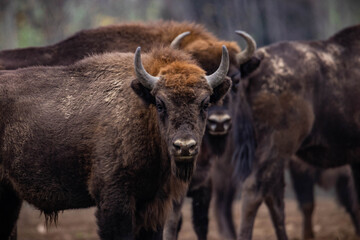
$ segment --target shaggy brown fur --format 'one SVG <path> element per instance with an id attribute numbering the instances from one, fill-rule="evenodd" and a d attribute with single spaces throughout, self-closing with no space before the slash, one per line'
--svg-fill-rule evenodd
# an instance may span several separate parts
<path id="1" fill-rule="evenodd" d="M 237 239 L 251 239 L 253 225 L 258 207 L 264 201 L 269 208 L 276 231 L 277 239 L 287 239 L 284 222 L 284 204 L 283 200 L 284 182 L 283 174 L 286 160 L 296 153 L 302 159 L 322 167 L 330 167 L 342 165 L 349 163 L 359 169 L 360 149 L 360 126 L 359 121 L 360 105 L 355 103 L 360 103 L 360 73 L 359 69 L 360 61 L 360 25 L 343 30 L 325 41 L 298 41 L 278 43 L 259 49 L 255 55 L 261 60 L 260 68 L 250 74 L 245 80 L 250 82 L 247 91 L 247 98 L 252 110 L 257 142 L 257 148 L 252 173 L 244 183 L 242 188 L 243 206 L 240 235 Z M 235 235 L 225 237 L 236 239 Z M 219 213 L 228 211 L 221 208 Z M 354 174 L 355 179 L 360 175 Z M 228 173 L 221 177 L 226 178 Z"/>
<path id="2" fill-rule="evenodd" d="M 152 47 L 167 46 L 180 34 L 187 31 L 192 32 L 180 42 L 180 48 L 191 54 L 209 74 L 215 71 L 219 65 L 221 58 L 221 46 L 225 45 L 229 52 L 231 65 L 232 64 L 239 68 L 235 56 L 240 50 L 237 44 L 233 42 L 220 41 L 210 33 L 202 26 L 197 24 L 185 22 L 163 21 L 148 23 L 134 23 L 122 24 L 81 31 L 67 39 L 51 46 L 0 51 L 0 69 L 14 69 L 22 67 L 41 65 L 67 65 L 93 54 L 116 51 L 125 52 L 134 52 L 138 46 L 141 46 L 143 51 L 149 51 Z"/>
<path id="3" fill-rule="evenodd" d="M 230 82 L 227 78 L 217 88 L 212 89 L 206 81 L 204 71 L 195 64 L 188 55 L 180 51 L 164 48 L 143 56 L 143 62 L 146 69 L 153 74 L 159 76 L 160 80 L 151 92 L 136 79 L 132 62 L 135 55 L 116 53 L 100 55 L 85 59 L 67 67 L 36 67 L 0 72 L 0 171 L 2 176 L 0 188 L 0 201 L 10 201 L 6 204 L 0 206 L 0 239 L 7 239 L 12 231 L 22 199 L 29 202 L 49 216 L 55 216 L 58 211 L 75 208 L 81 208 L 97 205 L 97 215 L 100 239 L 149 239 L 161 236 L 161 229 L 174 201 L 179 201 L 185 193 L 192 173 L 187 167 L 195 165 L 196 155 L 184 165 L 172 152 L 173 143 L 176 139 L 192 137 L 199 145 L 205 130 L 206 114 L 204 106 L 215 91 L 218 97 L 210 99 L 217 101 L 226 93 L 230 86 Z M 156 106 L 161 99 L 165 111 L 161 111 Z M 10 203 L 16 205 L 9 209 Z"/>
<path id="4" fill-rule="evenodd" d="M 82 31 L 78 33 L 66 40 L 52 46 L 37 48 L 32 48 L 4 51 L 0 53 L 0 67 L 2 62 L 5 68 L 15 68 L 32 65 L 66 65 L 71 63 L 88 55 L 109 51 L 133 51 L 140 44 L 143 50 L 148 51 L 150 48 L 162 45 L 169 45 L 176 36 L 186 31 L 192 32 L 181 41 L 179 48 L 193 55 L 195 58 L 207 72 L 207 74 L 214 72 L 217 68 L 221 58 L 221 46 L 224 45 L 228 47 L 230 58 L 230 65 L 228 76 L 232 76 L 233 86 L 233 90 L 236 91 L 236 86 L 240 80 L 240 67 L 235 57 L 241 50 L 235 42 L 220 41 L 206 30 L 203 26 L 191 23 L 165 22 L 146 23 L 138 23 L 124 24 Z M 154 69 L 158 64 L 155 63 L 153 69 L 147 69 L 151 74 L 158 73 L 159 69 Z M 190 173 L 193 170 L 188 169 Z"/>

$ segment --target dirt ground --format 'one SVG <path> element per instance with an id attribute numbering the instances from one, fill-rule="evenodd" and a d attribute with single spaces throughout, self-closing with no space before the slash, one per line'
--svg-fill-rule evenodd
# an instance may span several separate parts
<path id="1" fill-rule="evenodd" d="M 18 240 L 91 240 L 98 239 L 96 232 L 96 228 L 94 214 L 95 208 L 80 210 L 66 211 L 59 215 L 59 220 L 57 226 L 50 226 L 48 230 L 44 227 L 44 216 L 40 216 L 39 211 L 35 210 L 27 204 L 24 203 L 18 225 Z M 350 218 L 343 209 L 336 204 L 332 198 L 326 197 L 317 197 L 317 204 L 314 216 L 314 227 L 316 235 L 316 239 L 323 240 L 351 240 L 360 239 L 355 236 L 353 227 Z M 301 239 L 301 215 L 297 207 L 296 201 L 290 198 L 286 198 L 286 227 L 289 238 L 293 240 L 297 239 Z M 262 205 L 257 215 L 253 237 L 254 240 L 271 240 L 276 239 L 274 231 L 266 207 Z M 196 238 L 191 223 L 190 199 L 188 200 L 183 211 L 184 217 L 184 223 L 180 235 L 180 240 L 195 240 Z M 214 218 L 211 210 L 211 217 L 208 238 L 210 240 L 222 239 L 218 236 Z M 234 207 L 235 218 L 238 227 L 240 216 L 240 203 L 238 200 Z"/>

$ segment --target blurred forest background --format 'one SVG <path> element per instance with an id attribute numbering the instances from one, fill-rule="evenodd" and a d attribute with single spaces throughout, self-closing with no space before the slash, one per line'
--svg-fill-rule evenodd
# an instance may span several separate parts
<path id="1" fill-rule="evenodd" d="M 0 50 L 21 47 L 46 45 L 58 42 L 80 30 L 128 21 L 149 21 L 161 19 L 185 20 L 198 22 L 203 24 L 219 38 L 238 41 L 239 37 L 234 34 L 234 30 L 245 30 L 253 36 L 260 46 L 282 40 L 324 39 L 343 28 L 352 25 L 360 23 L 360 0 L 183 0 L 179 1 L 173 0 L 43 0 L 0 0 Z"/>

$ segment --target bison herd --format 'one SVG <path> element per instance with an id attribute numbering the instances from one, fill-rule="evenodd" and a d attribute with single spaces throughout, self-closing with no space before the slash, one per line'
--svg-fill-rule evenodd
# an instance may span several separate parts
<path id="1" fill-rule="evenodd" d="M 360 25 L 347 28 L 324 41 L 294 41 L 282 42 L 256 49 L 255 40 L 245 32 L 235 31 L 247 44 L 242 52 L 235 42 L 219 40 L 201 25 L 184 22 L 163 21 L 152 23 L 129 23 L 82 31 L 65 40 L 50 46 L 0 51 L 0 161 L 0 240 L 17 240 L 16 225 L 23 200 L 43 211 L 47 223 L 56 222 L 59 211 L 95 206 L 99 238 L 104 240 L 127 239 L 177 239 L 182 220 L 181 207 L 186 196 L 192 197 L 193 227 L 199 240 L 207 239 L 209 205 L 213 198 L 218 229 L 223 239 L 250 240 L 258 207 L 264 202 L 269 210 L 278 239 L 288 239 L 285 227 L 284 200 L 284 171 L 288 166 L 300 209 L 304 215 L 303 239 L 314 238 L 311 221 L 314 208 L 313 184 L 328 185 L 334 182 L 338 198 L 352 218 L 356 234 L 360 234 L 359 210 L 360 182 Z M 232 204 L 238 190 L 241 191 L 242 209 L 240 230 L 237 235 L 232 216 Z"/>

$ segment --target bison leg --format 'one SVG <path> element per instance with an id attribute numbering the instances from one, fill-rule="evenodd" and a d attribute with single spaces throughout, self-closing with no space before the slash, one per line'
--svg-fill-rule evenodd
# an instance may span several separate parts
<path id="1" fill-rule="evenodd" d="M 210 186 L 205 186 L 190 192 L 189 196 L 192 197 L 193 221 L 193 226 L 199 240 L 207 240 L 208 226 L 209 221 L 208 214 L 211 198 L 211 186 L 209 185 Z"/>
<path id="2" fill-rule="evenodd" d="M 162 240 L 163 238 L 163 229 L 158 229 L 158 231 L 147 230 L 141 229 L 139 233 L 136 238 L 136 240 Z"/>
<path id="3" fill-rule="evenodd" d="M 213 173 L 212 180 L 214 195 L 214 211 L 219 233 L 224 239 L 236 239 L 236 233 L 233 221 L 232 209 L 232 205 L 236 192 L 236 183 L 234 183 L 231 172 L 230 174 L 226 171 L 222 171 L 221 168 L 213 167 L 214 171 Z"/>
<path id="4" fill-rule="evenodd" d="M 351 167 L 353 175 L 355 186 L 357 199 L 359 203 L 360 199 L 360 164 L 358 163 L 356 164 L 352 164 Z"/>
<path id="5" fill-rule="evenodd" d="M 183 198 L 182 200 L 179 204 L 178 202 L 173 202 L 173 210 L 166 221 L 164 229 L 164 240 L 174 240 L 178 239 L 178 232 L 180 231 L 182 215 L 181 214 L 181 210 L 183 202 Z"/>
<path id="6" fill-rule="evenodd" d="M 99 208 L 96 213 L 97 221 L 99 227 L 98 232 L 101 240 L 133 240 L 134 238 L 132 230 L 132 216 L 123 212 L 120 212 L 119 209 L 109 209 Z M 118 204 L 117 207 L 121 207 Z"/>
<path id="7" fill-rule="evenodd" d="M 257 187 L 252 184 L 251 182 L 249 185 L 249 181 L 253 181 L 252 177 L 247 179 L 244 183 L 242 191 L 242 205 L 241 218 L 240 231 L 238 240 L 248 240 L 252 239 L 252 235 L 254 223 L 257 211 L 262 202 L 263 198 L 261 194 L 255 189 Z"/>
<path id="8" fill-rule="evenodd" d="M 21 207 L 22 201 L 14 190 L 12 186 L 3 179 L 0 183 L 0 239 L 11 240 L 17 240 L 16 222 L 18 218 Z"/>
<path id="9" fill-rule="evenodd" d="M 360 235 L 360 212 L 359 205 L 356 194 L 356 191 L 354 187 L 354 184 L 351 178 L 352 177 L 349 173 L 349 175 L 341 174 L 338 178 L 336 184 L 336 191 L 339 202 L 344 206 L 346 210 L 350 215 L 354 225 L 355 229 L 357 235 Z"/>
<path id="10" fill-rule="evenodd" d="M 292 181 L 293 186 L 297 200 L 299 204 L 300 209 L 303 215 L 303 239 L 310 239 L 314 238 L 314 234 L 312 226 L 312 218 L 314 207 L 314 186 L 315 182 L 313 174 L 307 170 L 304 170 L 304 166 L 300 166 L 296 161 L 291 160 L 289 166 L 290 174 Z"/>
<path id="11" fill-rule="evenodd" d="M 127 196 L 125 196 L 118 191 L 104 187 L 103 190 L 104 196 L 98 195 L 100 199 L 96 199 L 98 209 L 97 210 L 96 215 L 98 227 L 98 233 L 101 240 L 133 240 L 134 236 L 133 231 L 134 231 L 133 220 L 133 210 L 129 207 L 131 206 L 130 201 Z M 107 193 L 111 193 L 111 195 L 106 195 Z"/>
<path id="12" fill-rule="evenodd" d="M 285 240 L 288 239 L 287 236 L 285 227 L 284 198 L 284 189 L 285 185 L 284 178 L 284 170 L 283 170 L 278 173 L 278 180 L 280 181 L 274 182 L 272 189 L 269 192 L 265 198 L 265 202 L 270 212 L 270 213 L 275 230 L 277 237 L 277 239 L 281 240 Z"/>

